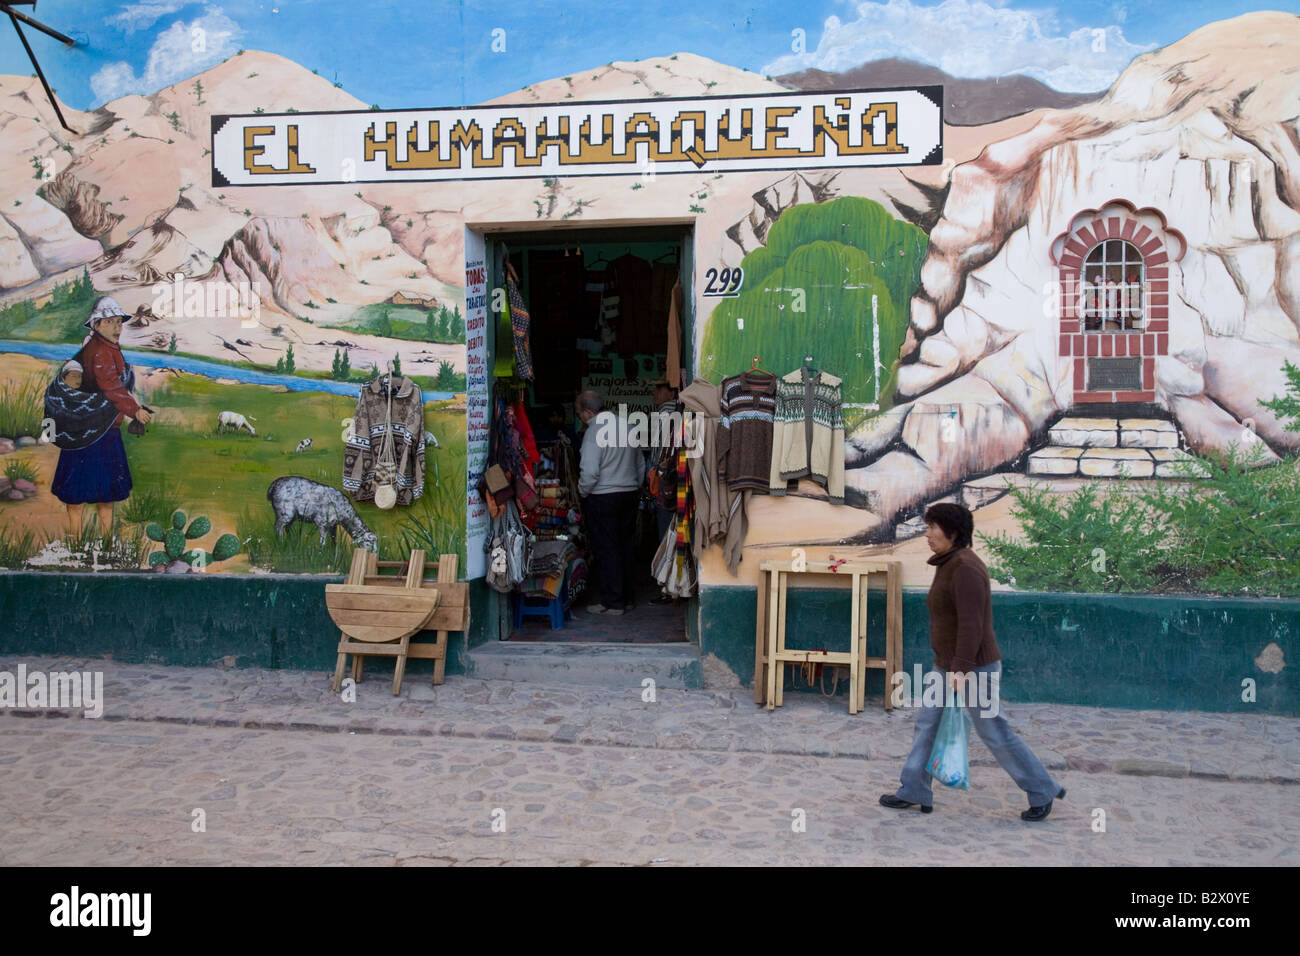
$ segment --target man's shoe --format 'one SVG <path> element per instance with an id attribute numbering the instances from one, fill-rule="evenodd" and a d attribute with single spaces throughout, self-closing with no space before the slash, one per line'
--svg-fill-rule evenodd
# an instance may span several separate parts
<path id="1" fill-rule="evenodd" d="M 1039 821 L 1045 819 L 1050 813 L 1053 801 L 1049 800 L 1047 804 L 1042 806 L 1032 806 L 1027 810 L 1021 813 L 1022 820 L 1033 822 Z M 1064 799 L 1066 795 L 1066 788 L 1062 788 L 1055 799 Z"/>
<path id="2" fill-rule="evenodd" d="M 919 805 L 901 799 L 891 794 L 885 794 L 880 797 L 879 803 L 884 806 L 895 809 L 905 809 L 914 806 L 918 806 L 922 813 L 930 813 L 933 809 L 931 805 Z"/>
<path id="3" fill-rule="evenodd" d="M 649 600 L 648 604 L 655 606 L 661 606 L 673 603 L 674 599 L 672 596 L 666 594 L 662 594 Z"/>
<path id="4" fill-rule="evenodd" d="M 625 613 L 623 609 L 610 608 L 600 604 L 591 604 L 587 609 L 589 613 L 597 615 L 606 615 L 619 616 Z"/>

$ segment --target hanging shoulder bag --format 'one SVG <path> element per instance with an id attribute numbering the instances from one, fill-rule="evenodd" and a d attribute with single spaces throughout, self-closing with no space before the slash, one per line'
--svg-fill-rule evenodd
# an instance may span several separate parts
<path id="1" fill-rule="evenodd" d="M 384 432 L 375 465 L 375 503 L 380 509 L 389 510 L 395 506 L 397 499 L 396 479 L 397 471 L 392 424 L 392 402 L 393 380 L 391 374 L 388 379 L 388 400 Z"/>

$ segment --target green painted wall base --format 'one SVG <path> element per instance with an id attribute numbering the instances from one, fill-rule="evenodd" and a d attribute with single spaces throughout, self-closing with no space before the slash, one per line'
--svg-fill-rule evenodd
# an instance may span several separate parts
<path id="1" fill-rule="evenodd" d="M 994 616 L 1004 667 L 1003 692 L 1007 700 L 1145 709 L 1223 711 L 1300 715 L 1300 682 L 1293 677 L 1300 655 L 1300 600 L 1199 598 L 1066 594 L 994 593 Z M 338 635 L 323 605 L 323 586 L 342 577 L 278 575 L 263 576 L 16 572 L 0 574 L 0 653 L 92 657 L 178 665 L 334 669 Z M 688 631 L 699 640 L 702 654 L 713 654 L 750 687 L 754 667 L 755 590 L 748 588 L 706 588 L 688 612 Z M 847 590 L 791 588 L 787 629 L 791 647 L 846 649 L 850 598 Z M 931 665 L 924 591 L 904 593 L 904 666 Z M 484 643 L 489 593 L 481 581 L 471 583 L 471 644 Z M 869 654 L 883 655 L 884 594 L 873 591 L 868 606 Z M 446 672 L 465 673 L 466 634 L 452 634 Z M 1255 661 L 1269 644 L 1277 644 L 1285 666 L 1278 674 L 1263 670 Z M 875 670 L 868 674 L 868 694 L 884 693 L 884 674 Z M 411 660 L 407 669 L 413 674 L 431 673 L 433 662 Z M 1245 679 L 1255 681 L 1255 703 L 1242 701 Z"/>
<path id="2" fill-rule="evenodd" d="M 227 666 L 334 670 L 339 634 L 324 604 L 324 584 L 343 582 L 343 576 L 146 574 L 17 572 L 0 574 L 0 653 L 109 657 L 120 661 L 192 666 Z M 465 634 L 457 632 L 450 636 L 446 673 L 464 673 Z M 409 674 L 432 673 L 434 662 L 411 660 L 406 667 Z M 374 660 L 372 669 L 379 673 L 392 665 Z"/>
<path id="3" fill-rule="evenodd" d="M 994 592 L 994 625 L 1003 661 L 1002 693 L 1008 701 L 1031 701 L 1118 708 L 1266 713 L 1300 716 L 1300 683 L 1294 672 L 1300 664 L 1300 599 L 1237 599 Z M 753 588 L 717 587 L 704 589 L 701 596 L 701 653 L 717 655 L 747 686 L 753 686 L 756 592 Z M 848 589 L 792 588 L 788 592 L 787 647 L 846 650 L 851 607 Z M 904 667 L 911 675 L 916 664 L 932 666 L 925 591 L 907 590 L 903 602 Z M 872 591 L 868 604 L 868 654 L 883 657 L 884 593 Z M 1270 642 L 1280 647 L 1286 667 L 1276 674 L 1263 670 L 1255 662 Z M 884 673 L 875 669 L 868 674 L 867 694 L 881 695 L 885 689 Z M 1245 679 L 1254 680 L 1255 703 L 1242 701 Z"/>

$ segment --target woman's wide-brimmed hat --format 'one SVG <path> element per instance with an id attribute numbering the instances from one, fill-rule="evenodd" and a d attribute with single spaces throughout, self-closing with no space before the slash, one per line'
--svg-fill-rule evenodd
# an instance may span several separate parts
<path id="1" fill-rule="evenodd" d="M 97 300 L 88 318 L 83 325 L 87 328 L 93 330 L 98 320 L 109 317 L 116 317 L 129 318 L 130 314 L 125 311 L 113 297 L 105 296 Z"/>

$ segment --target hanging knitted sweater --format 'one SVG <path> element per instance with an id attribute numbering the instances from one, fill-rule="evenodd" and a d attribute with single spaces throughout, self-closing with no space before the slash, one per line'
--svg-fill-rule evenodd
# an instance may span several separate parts
<path id="1" fill-rule="evenodd" d="M 372 501 L 375 496 L 375 463 L 386 431 L 389 375 L 382 375 L 361 387 L 349 440 L 345 447 L 342 487 L 357 501 Z M 422 393 L 408 377 L 392 376 L 392 429 L 397 472 L 396 478 L 397 504 L 404 507 L 423 494 L 425 468 L 425 448 Z"/>
<path id="2" fill-rule="evenodd" d="M 755 369 L 723 380 L 720 395 L 721 420 L 717 435 L 718 447 L 718 476 L 732 491 L 751 490 L 767 493 L 770 480 L 775 402 L 777 378 L 769 373 Z"/>
<path id="3" fill-rule="evenodd" d="M 769 490 L 772 495 L 785 495 L 789 481 L 809 477 L 825 488 L 831 504 L 844 504 L 844 462 L 845 446 L 840 379 L 824 371 L 816 372 L 801 367 L 781 378 L 777 384 Z"/>

